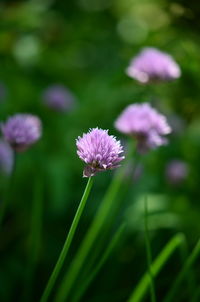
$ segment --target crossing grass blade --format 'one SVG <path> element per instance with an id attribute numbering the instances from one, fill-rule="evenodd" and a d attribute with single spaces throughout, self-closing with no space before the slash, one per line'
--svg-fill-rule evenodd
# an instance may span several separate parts
<path id="1" fill-rule="evenodd" d="M 166 244 L 166 245 L 157 257 L 153 262 L 151 266 L 151 271 L 154 278 L 158 275 L 162 268 L 170 257 L 176 250 L 178 248 L 182 245 L 185 240 L 184 234 L 180 233 L 176 235 Z M 128 300 L 128 302 L 140 302 L 146 293 L 150 285 L 151 280 L 150 280 L 148 272 L 146 272 L 142 278 L 141 280 L 133 291 Z"/>
<path id="2" fill-rule="evenodd" d="M 77 293 L 72 301 L 75 302 L 79 302 L 85 292 L 100 270 L 105 263 L 109 257 L 111 253 L 118 243 L 123 233 L 125 228 L 125 224 L 122 224 L 116 232 L 107 248 L 104 252 L 103 255 L 94 269 L 84 283 L 77 289 Z"/>
<path id="3" fill-rule="evenodd" d="M 173 284 L 171 288 L 168 293 L 168 294 L 164 300 L 164 302 L 172 302 L 177 292 L 179 287 L 180 287 L 181 283 L 184 279 L 189 270 L 196 260 L 200 255 L 200 240 L 199 240 L 196 245 L 192 252 L 188 258 L 185 262 L 182 269 L 178 275 L 175 279 Z"/>
<path id="4" fill-rule="evenodd" d="M 154 279 L 153 274 L 151 268 L 152 257 L 151 250 L 150 240 L 149 236 L 148 223 L 148 204 L 147 197 L 145 197 L 144 204 L 144 220 L 145 236 L 146 250 L 147 256 L 148 272 L 150 280 L 150 286 L 151 302 L 156 302 L 156 295 Z"/>

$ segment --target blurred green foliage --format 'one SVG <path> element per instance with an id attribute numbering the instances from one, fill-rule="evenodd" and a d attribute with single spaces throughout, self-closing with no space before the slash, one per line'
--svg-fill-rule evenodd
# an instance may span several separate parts
<path id="1" fill-rule="evenodd" d="M 193 247 L 200 234 L 199 174 L 200 166 L 200 113 L 199 90 L 200 73 L 199 64 L 200 59 L 199 14 L 200 7 L 198 1 L 136 0 L 78 0 L 70 1 L 54 0 L 0 1 L 0 81 L 6 86 L 7 92 L 5 98 L 0 101 L 0 120 L 3 121 L 10 115 L 17 112 L 30 112 L 39 116 L 43 123 L 43 136 L 39 143 L 25 153 L 18 156 L 14 182 L 10 190 L 11 199 L 0 235 L 1 268 L 0 273 L 0 301 L 38 301 L 62 246 L 85 185 L 85 180 L 81 178 L 83 165 L 76 155 L 75 139 L 89 128 L 96 127 L 106 128 L 126 142 L 125 138 L 114 129 L 113 122 L 123 108 L 130 103 L 148 101 L 181 126 L 169 138 L 169 145 L 138 159 L 144 168 L 142 175 L 137 181 L 133 181 L 130 190 L 124 193 L 124 204 L 116 218 L 112 232 L 123 218 L 128 222 L 128 229 L 124 238 L 86 293 L 82 301 L 96 302 L 101 301 L 126 301 L 137 282 L 146 269 L 146 260 L 143 229 L 143 198 L 147 191 L 149 195 L 149 226 L 151 230 L 152 252 L 154 258 L 173 234 L 181 230 L 186 236 L 189 248 Z M 131 58 L 144 46 L 153 46 L 170 53 L 180 65 L 182 72 L 181 78 L 174 82 L 150 86 L 142 86 L 126 76 L 124 71 Z M 95 213 L 114 172 L 98 174 L 95 178 L 95 184 L 66 264 L 67 268 L 85 233 Z M 69 88 L 77 98 L 76 109 L 67 113 L 56 113 L 45 107 L 42 102 L 42 94 L 45 88 L 55 83 L 62 84 Z M 157 295 L 160 301 L 168 290 L 180 268 L 181 262 L 177 253 L 170 261 L 156 282 Z M 167 163 L 175 158 L 188 162 L 189 175 L 183 183 L 177 186 L 172 185 L 166 180 L 165 170 Z M 37 249 L 31 239 L 32 221 L 37 190 L 39 190 L 41 202 Z M 9 180 L 1 176 L 0 193 L 0 200 L 4 199 Z M 188 301 L 187 288 L 182 288 L 182 292 L 175 301 Z M 199 283 L 198 272 L 200 268 L 198 263 L 195 267 L 196 278 Z M 34 272 L 30 275 L 29 266 L 34 261 Z M 111 236 L 111 232 L 105 238 L 104 246 Z M 84 279 L 84 271 L 76 285 Z"/>

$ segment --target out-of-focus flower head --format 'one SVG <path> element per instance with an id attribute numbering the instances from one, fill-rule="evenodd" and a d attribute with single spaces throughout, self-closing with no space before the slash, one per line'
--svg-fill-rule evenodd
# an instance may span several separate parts
<path id="1" fill-rule="evenodd" d="M 165 170 L 166 177 L 169 183 L 176 185 L 180 184 L 181 183 L 185 180 L 187 176 L 189 171 L 188 170 L 188 166 L 186 162 L 179 160 L 172 160 L 167 164 L 166 168 L 166 172 Z"/>
<path id="2" fill-rule="evenodd" d="M 43 100 L 45 105 L 54 110 L 59 112 L 63 112 L 70 111 L 73 107 L 75 103 L 75 98 L 74 96 L 65 86 L 61 85 L 52 85 L 45 90 L 43 96 Z"/>
<path id="3" fill-rule="evenodd" d="M 135 58 L 133 58 L 130 64 L 126 70 L 127 75 L 143 84 L 152 83 L 150 82 L 166 81 L 173 80 L 180 77 L 181 73 L 180 67 L 178 65 L 170 55 L 155 48 L 151 47 L 147 47 L 142 50 Z"/>
<path id="4" fill-rule="evenodd" d="M 13 150 L 12 149 L 9 144 L 1 139 L 0 140 L 0 172 L 1 172 L 8 175 L 11 174 L 13 166 L 14 158 Z"/>
<path id="5" fill-rule="evenodd" d="M 1 129 L 5 140 L 11 145 L 14 150 L 19 152 L 24 151 L 37 141 L 41 136 L 42 131 L 41 122 L 39 118 L 38 117 L 31 114 L 17 114 L 7 119 L 9 120 L 7 120 L 3 125 L 2 123 Z"/>
<path id="6" fill-rule="evenodd" d="M 76 141 L 77 151 L 78 157 L 82 160 L 87 164 L 84 170 L 83 175 L 84 177 L 88 177 L 93 176 L 98 172 L 116 168 L 119 166 L 119 162 L 124 159 L 124 156 L 120 156 L 123 151 L 123 148 L 119 140 L 118 142 L 114 136 L 108 134 L 108 130 L 103 130 L 98 128 L 94 128 L 89 130 L 89 132 L 80 137 Z"/>
<path id="7" fill-rule="evenodd" d="M 170 133 L 171 129 L 167 121 L 166 117 L 153 108 L 147 102 L 142 104 L 132 104 L 127 107 L 121 114 L 117 119 L 115 123 L 115 127 L 121 132 L 134 137 L 137 141 L 137 148 L 139 152 L 143 153 L 151 149 L 155 149 L 159 146 L 166 144 L 167 142 L 165 135 Z"/>

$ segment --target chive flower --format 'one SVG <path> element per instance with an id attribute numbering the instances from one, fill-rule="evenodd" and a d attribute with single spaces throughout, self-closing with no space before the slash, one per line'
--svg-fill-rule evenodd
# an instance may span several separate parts
<path id="1" fill-rule="evenodd" d="M 131 136 L 135 138 L 137 142 L 137 148 L 140 153 L 144 153 L 149 150 L 157 148 L 157 147 L 165 144 L 168 142 L 164 136 L 170 133 L 171 129 L 167 121 L 166 117 L 153 108 L 152 108 L 150 104 L 146 103 L 140 104 L 132 104 L 127 107 L 116 120 L 115 125 L 116 129 L 123 133 Z"/>
<path id="2" fill-rule="evenodd" d="M 11 174 L 13 167 L 14 160 L 14 156 L 13 151 L 9 144 L 1 139 L 0 142 L 0 173 L 6 174 L 9 175 Z"/>
<path id="3" fill-rule="evenodd" d="M 30 147 L 33 144 L 40 139 L 42 130 L 41 129 L 41 123 L 40 119 L 36 116 L 29 114 L 17 114 L 7 119 L 9 120 L 7 120 L 4 124 L 2 124 L 1 128 L 4 138 L 11 146 L 14 150 L 20 152 L 24 151 Z"/>
<path id="4" fill-rule="evenodd" d="M 61 85 L 52 85 L 45 90 L 43 96 L 43 101 L 46 106 L 58 112 L 65 112 L 70 111 L 73 107 L 75 103 L 75 98 L 74 96 L 65 86 Z"/>
<path id="5" fill-rule="evenodd" d="M 130 64 L 126 70 L 128 76 L 135 79 L 139 82 L 143 84 L 147 84 L 152 82 L 165 81 L 173 80 L 180 77 L 181 73 L 180 67 L 178 65 L 170 55 L 155 48 L 151 47 L 146 47 L 135 57 L 131 60 Z"/>
<path id="6" fill-rule="evenodd" d="M 119 167 L 119 163 L 125 158 L 120 154 L 123 153 L 123 148 L 121 145 L 120 141 L 116 140 L 114 136 L 108 134 L 108 130 L 105 130 L 97 128 L 92 128 L 94 129 L 90 129 L 88 133 L 84 133 L 82 137 L 79 136 L 76 142 L 77 149 L 77 153 L 80 159 L 86 163 L 86 167 L 84 169 L 83 173 L 83 177 L 89 177 L 94 176 L 98 172 L 113 169 Z"/>

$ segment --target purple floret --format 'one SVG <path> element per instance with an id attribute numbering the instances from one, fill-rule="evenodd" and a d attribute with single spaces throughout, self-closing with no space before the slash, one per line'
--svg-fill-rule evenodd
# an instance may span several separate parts
<path id="1" fill-rule="evenodd" d="M 121 153 L 123 153 L 123 148 L 119 140 L 118 142 L 114 136 L 108 134 L 108 130 L 103 130 L 98 128 L 94 128 L 89 130 L 89 132 L 80 137 L 76 141 L 77 151 L 78 157 L 82 160 L 87 164 L 84 170 L 83 175 L 85 177 L 89 177 L 94 176 L 98 172 L 116 168 L 119 166 L 119 162 L 124 159 L 124 156 L 121 156 Z"/>
<path id="2" fill-rule="evenodd" d="M 73 107 L 75 102 L 75 98 L 71 92 L 64 86 L 60 85 L 52 85 L 46 89 L 43 95 L 43 98 L 45 105 L 54 110 L 59 112 L 63 112 L 70 111 Z"/>
<path id="3" fill-rule="evenodd" d="M 13 150 L 12 149 L 8 143 L 2 140 L 0 140 L 0 172 L 2 172 L 9 175 L 12 171 L 13 166 L 14 158 Z"/>
<path id="4" fill-rule="evenodd" d="M 147 151 L 150 149 L 154 149 L 157 147 L 167 143 L 165 135 L 170 133 L 171 129 L 167 122 L 166 117 L 158 112 L 147 103 L 141 104 L 133 104 L 128 106 L 121 114 L 118 118 L 115 123 L 115 127 L 121 132 L 134 137 L 137 141 L 137 146 L 138 150 L 142 153 Z"/>
<path id="5" fill-rule="evenodd" d="M 127 75 L 135 79 L 141 83 L 146 84 L 151 82 L 160 81 L 166 81 L 173 80 L 180 77 L 181 73 L 180 69 L 178 65 L 170 55 L 155 48 L 147 47 L 142 50 L 135 58 L 133 58 L 130 64 L 126 70 Z"/>
<path id="6" fill-rule="evenodd" d="M 41 136 L 41 122 L 39 118 L 33 115 L 29 114 L 16 114 L 8 119 L 1 127 L 4 138 L 12 147 L 14 150 L 19 151 L 24 151 L 30 146 L 36 142 Z"/>

